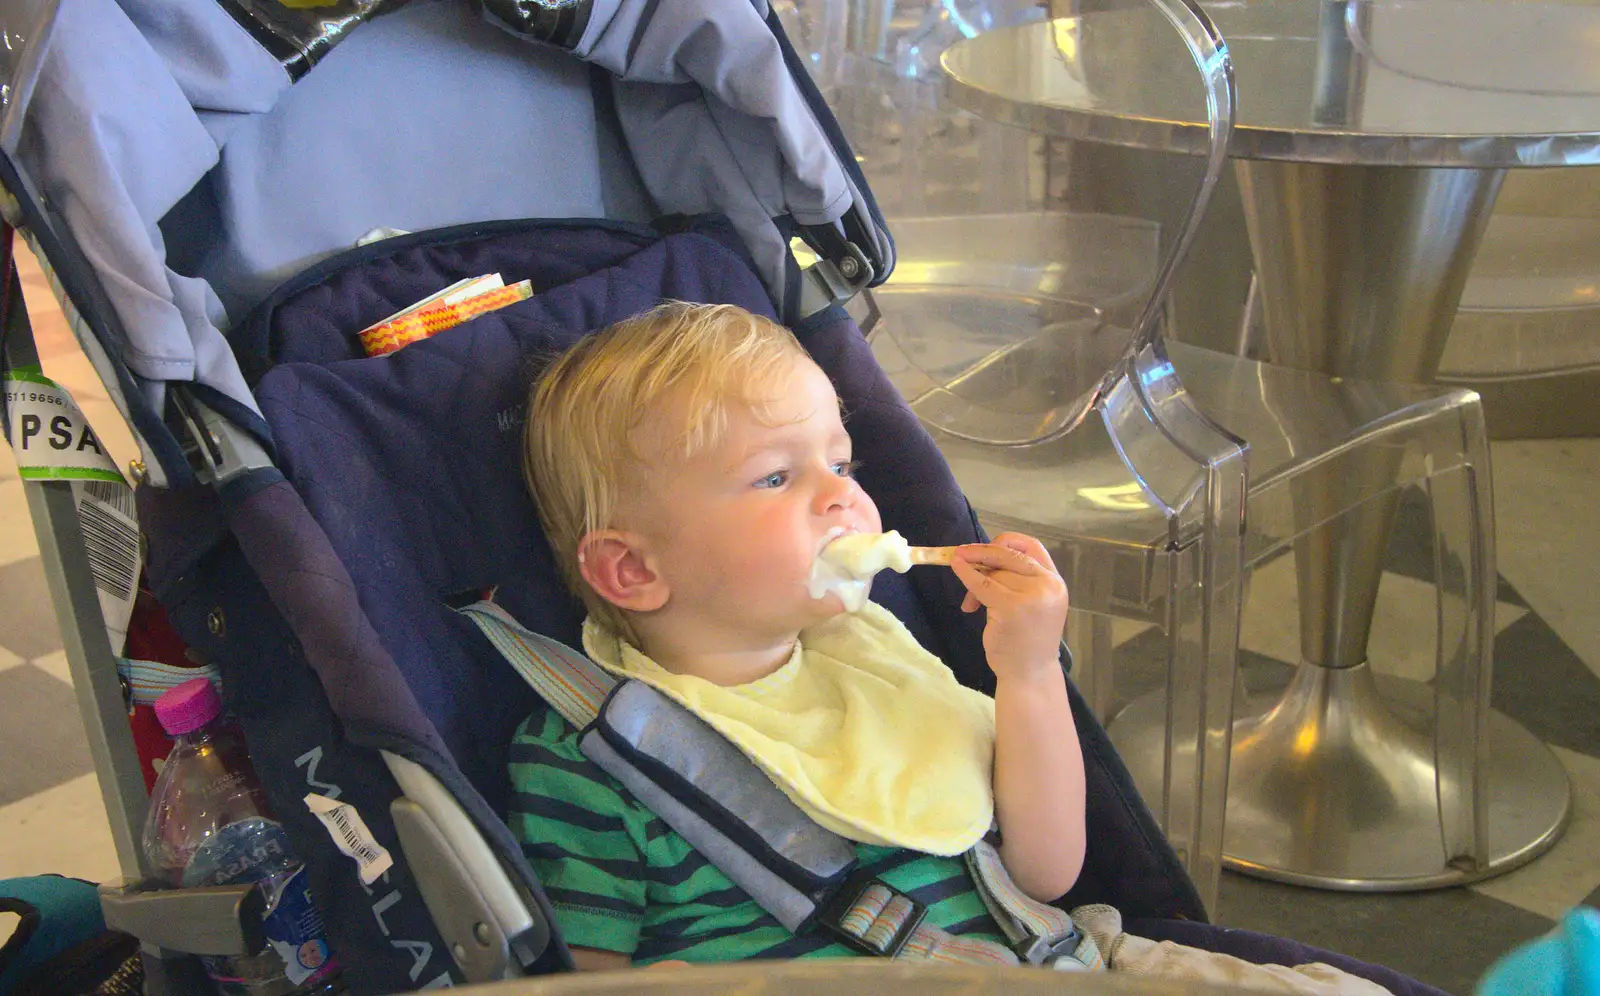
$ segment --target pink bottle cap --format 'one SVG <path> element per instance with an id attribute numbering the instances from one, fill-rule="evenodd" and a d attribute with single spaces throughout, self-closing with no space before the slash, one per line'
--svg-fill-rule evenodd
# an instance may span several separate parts
<path id="1" fill-rule="evenodd" d="M 204 678 L 195 678 L 178 685 L 161 695 L 154 704 L 154 711 L 161 726 L 171 736 L 180 736 L 205 726 L 221 714 L 223 706 L 220 697 L 209 680 Z"/>

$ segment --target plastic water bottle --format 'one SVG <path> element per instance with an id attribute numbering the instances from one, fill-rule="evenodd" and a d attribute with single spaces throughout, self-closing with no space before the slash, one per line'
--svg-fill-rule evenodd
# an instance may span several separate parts
<path id="1" fill-rule="evenodd" d="M 222 702 L 209 681 L 200 677 L 173 688 L 159 698 L 154 707 L 157 718 L 176 743 L 156 782 L 144 831 L 144 846 L 153 866 L 171 887 L 195 887 L 256 882 L 265 895 L 264 929 L 269 944 L 253 956 L 202 956 L 206 970 L 223 996 L 323 996 L 346 992 L 324 936 L 324 924 L 310 894 L 303 864 L 293 856 L 285 829 L 273 819 L 241 739 L 221 722 Z"/>

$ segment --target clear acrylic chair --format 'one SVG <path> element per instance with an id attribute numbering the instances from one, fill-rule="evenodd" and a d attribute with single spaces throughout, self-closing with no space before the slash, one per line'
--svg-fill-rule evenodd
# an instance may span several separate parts
<path id="1" fill-rule="evenodd" d="M 1370 813 L 1397 810 L 1430 823 L 1440 873 L 1487 868 L 1483 791 L 1494 577 L 1488 464 L 1481 406 L 1472 392 L 1339 382 L 1164 341 L 1161 333 L 1168 290 L 1224 160 L 1234 98 L 1226 49 L 1203 12 L 1182 0 L 1116 0 L 1113 15 L 1146 19 L 1156 56 L 1193 60 L 1195 117 L 1210 122 L 1207 156 L 1194 158 L 1195 192 L 1180 217 L 1159 206 L 1134 218 L 1093 214 L 1095 177 L 1073 171 L 1071 145 L 954 109 L 938 82 L 906 75 L 894 59 L 844 56 L 835 104 L 885 208 L 897 244 L 898 270 L 874 300 L 883 317 L 872 339 L 879 360 L 931 430 L 987 529 L 1018 529 L 1041 537 L 1071 586 L 1074 607 L 1066 634 L 1078 662 L 1074 678 L 1111 730 L 1145 797 L 1210 907 L 1215 904 L 1225 849 L 1233 864 L 1271 875 L 1281 856 L 1370 850 L 1382 859 L 1388 824 Z M 1380 702 L 1369 668 L 1301 670 L 1248 696 L 1236 689 L 1241 604 L 1247 572 L 1286 556 L 1310 573 L 1353 511 L 1382 505 L 1412 487 L 1428 498 L 1438 593 L 1436 675 Z M 1078 61 L 1090 86 L 1136 62 L 1106 52 L 1091 66 L 1070 19 L 1050 24 L 1061 59 Z M 1322 714 L 1329 680 L 1358 685 L 1346 700 L 1371 706 L 1359 716 Z M 1154 654 L 1129 661 L 1119 636 L 1149 626 Z M 896 7 L 886 25 L 923 25 Z M 1250 790 L 1267 805 L 1227 805 Z"/>
<path id="2" fill-rule="evenodd" d="M 1552 177 L 1509 175 L 1474 260 L 1440 365 L 1439 380 L 1481 391 L 1495 438 L 1600 435 L 1600 413 L 1589 401 L 1600 382 L 1600 301 L 1594 289 L 1600 285 L 1600 200 L 1574 182 L 1579 178 L 1558 170 Z M 1593 177 L 1582 178 L 1592 191 Z"/>
<path id="3" fill-rule="evenodd" d="M 1214 903 L 1220 866 L 1231 707 L 1233 688 L 1245 477 L 1245 445 L 1202 414 L 1177 380 L 1159 331 L 1166 292 L 1225 161 L 1234 98 L 1227 52 L 1203 13 L 1177 0 L 1131 0 L 1126 6 L 1167 18 L 1176 53 L 1196 65 L 1195 98 L 1210 109 L 1211 154 L 1197 163 L 1195 193 L 1162 253 L 1163 227 L 1151 219 L 1044 210 L 1061 149 L 1053 142 L 949 108 L 933 73 L 934 40 L 1039 17 L 1032 5 L 964 3 L 899 4 L 880 20 L 889 30 L 875 51 L 846 53 L 832 101 L 890 220 L 897 243 L 897 275 L 874 298 L 884 317 L 874 332 L 874 350 L 898 386 L 935 433 L 980 514 L 998 524 L 1006 494 L 1044 503 L 1059 500 L 1061 455 L 1091 431 L 1120 443 L 1121 480 L 1131 477 L 1168 532 L 1157 546 L 1184 553 L 1170 557 L 1175 591 L 1200 593 L 1194 600 L 1168 600 L 1174 611 L 1166 714 L 1173 741 L 1190 747 L 1166 752 L 1164 788 L 1146 796 L 1207 903 Z M 1022 515 L 1016 523 L 1051 545 L 1081 607 L 1089 573 L 1078 568 L 1079 551 L 1060 540 L 1046 515 Z M 1017 482 L 1011 463 L 1048 470 L 1039 487 L 988 489 L 982 468 L 994 466 L 1001 481 Z"/>

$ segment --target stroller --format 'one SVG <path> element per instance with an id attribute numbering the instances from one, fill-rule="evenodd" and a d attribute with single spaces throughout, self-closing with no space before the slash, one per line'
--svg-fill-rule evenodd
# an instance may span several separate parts
<path id="1" fill-rule="evenodd" d="M 581 609 L 561 585 L 518 470 L 528 375 L 577 337 L 670 298 L 735 303 L 787 323 L 838 388 L 884 525 L 935 545 L 977 541 L 983 533 L 932 441 L 883 374 L 844 303 L 894 268 L 894 242 L 839 128 L 766 0 L 481 0 L 337 0 L 320 6 L 261 0 L 29 0 L 7 4 L 0 67 L 0 177 L 5 214 L 45 264 L 78 338 L 134 432 L 143 456 L 133 469 L 147 580 L 187 645 L 217 668 L 272 806 L 301 856 L 352 993 L 393 992 L 563 971 L 572 965 L 538 881 L 505 825 L 508 746 L 517 724 L 544 705 L 455 606 L 486 591 L 527 627 L 576 645 Z M 85 718 L 128 885 L 102 890 L 108 922 L 143 941 L 150 992 L 186 992 L 194 954 L 258 949 L 260 910 L 249 887 L 146 891 L 136 835 L 146 801 L 71 492 L 52 482 L 31 486 L 68 650 L 97 708 Z M 1433 991 L 1395 973 L 1283 940 L 1214 926 L 1097 722 L 1072 693 L 1087 774 L 1090 836 L 1086 867 L 1063 907 L 1100 901 L 1120 908 L 1131 932 L 1286 965 L 1322 959 L 1403 994 Z M 991 688 L 977 620 L 958 612 L 959 582 L 943 574 L 881 577 L 872 594 L 973 688 Z M 458 280 L 492 272 L 531 283 L 532 297 L 384 357 L 366 358 L 354 333 Z M 350 806 L 394 864 L 370 884 L 301 799 L 313 792 Z M 7 269 L 5 357 L 16 368 L 32 358 L 16 277 Z M 800 238 L 816 260 L 803 271 L 790 244 Z"/>

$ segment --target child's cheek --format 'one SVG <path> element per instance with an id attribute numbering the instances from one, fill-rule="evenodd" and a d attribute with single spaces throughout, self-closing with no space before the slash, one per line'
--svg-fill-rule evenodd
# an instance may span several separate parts
<path id="1" fill-rule="evenodd" d="M 795 556 L 793 549 L 796 545 L 793 526 L 780 516 L 764 516 L 758 519 L 745 522 L 746 535 L 742 537 L 736 553 L 741 575 L 758 582 L 775 571 Z"/>
<path id="2" fill-rule="evenodd" d="M 861 494 L 861 500 L 864 516 L 868 521 L 873 532 L 882 532 L 882 524 L 880 514 L 871 498 L 862 489 Z"/>

